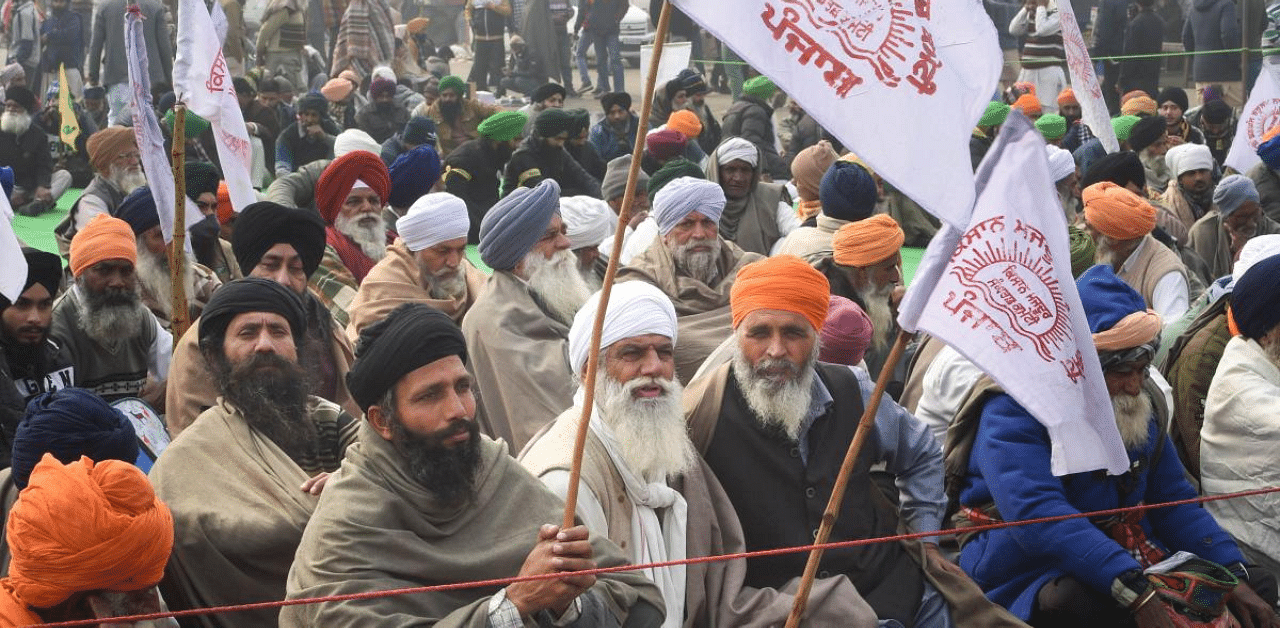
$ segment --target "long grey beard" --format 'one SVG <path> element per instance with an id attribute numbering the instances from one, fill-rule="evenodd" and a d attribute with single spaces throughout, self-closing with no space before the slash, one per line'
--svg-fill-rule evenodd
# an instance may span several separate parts
<path id="1" fill-rule="evenodd" d="M 348 217 L 340 215 L 335 219 L 334 226 L 337 231 L 349 237 L 356 242 L 367 256 L 375 261 L 380 260 L 385 256 L 387 246 L 386 241 L 387 237 L 385 223 L 380 213 L 371 213 L 352 217 Z"/>
<path id="2" fill-rule="evenodd" d="M 720 255 L 722 243 L 718 236 L 707 240 L 691 240 L 682 245 L 675 246 L 672 251 L 673 260 L 677 269 L 692 278 L 706 285 L 712 285 L 720 278 L 717 262 Z M 696 246 L 711 246 L 711 251 L 693 253 L 689 250 Z"/>
<path id="3" fill-rule="evenodd" d="M 435 272 L 429 272 L 425 266 L 420 264 L 419 269 L 425 288 L 432 299 L 441 300 L 456 300 L 467 296 L 467 286 L 465 272 L 462 267 L 454 269 L 443 267 Z"/>
<path id="4" fill-rule="evenodd" d="M 167 255 L 155 255 L 146 250 L 144 244 L 139 242 L 136 270 L 139 281 L 153 297 L 165 318 L 172 316 L 172 303 L 173 291 Z M 195 272 L 191 260 L 184 255 L 183 272 L 185 290 L 188 299 L 193 298 Z"/>
<path id="5" fill-rule="evenodd" d="M 85 334 L 100 344 L 111 345 L 137 336 L 142 333 L 145 324 L 152 315 L 142 304 L 136 292 L 130 291 L 120 291 L 113 298 L 106 295 L 94 295 L 82 287 L 84 310 L 81 317 L 81 325 Z"/>
<path id="6" fill-rule="evenodd" d="M 110 172 L 107 178 L 108 182 L 119 191 L 126 195 L 147 183 L 144 173 L 140 167 L 122 167 L 112 164 L 110 167 Z"/>
<path id="7" fill-rule="evenodd" d="M 1151 420 L 1152 404 L 1148 396 L 1143 392 L 1136 396 L 1121 394 L 1111 396 L 1112 405 L 1119 431 L 1123 442 L 1128 449 L 1140 449 L 1148 443 L 1150 437 L 1149 424 Z"/>
<path id="8" fill-rule="evenodd" d="M 638 377 L 625 383 L 620 383 L 602 372 L 599 380 L 600 400 L 599 406 L 604 420 L 613 431 L 621 450 L 619 454 L 629 469 L 647 482 L 663 481 L 689 471 L 696 461 L 696 452 L 689 437 L 681 405 L 683 388 L 678 381 L 649 377 Z M 655 384 L 664 388 L 663 395 L 651 399 L 634 397 L 633 392 L 636 388 Z"/>
<path id="9" fill-rule="evenodd" d="M 1280 368 L 1280 340 L 1280 335 L 1272 334 L 1273 340 L 1264 349 L 1265 354 L 1272 364 L 1279 368 Z"/>
<path id="10" fill-rule="evenodd" d="M 798 440 L 801 427 L 810 405 L 812 384 L 815 373 L 813 366 L 817 358 L 819 347 L 816 342 L 812 353 L 803 365 L 796 365 L 783 359 L 762 359 L 760 364 L 754 367 L 746 360 L 739 345 L 735 345 L 733 359 L 733 372 L 736 381 L 756 419 L 765 427 L 778 429 L 792 441 Z M 790 372 L 785 379 L 777 379 L 764 376 L 760 371 L 785 366 Z"/>
<path id="11" fill-rule="evenodd" d="M 864 310 L 873 325 L 871 344 L 877 353 L 883 354 L 893 337 L 894 321 L 890 303 L 890 299 L 894 285 L 877 286 L 869 283 L 865 287 L 856 289 L 857 295 L 863 304 Z"/>
<path id="12" fill-rule="evenodd" d="M 539 298 L 551 316 L 560 322 L 567 325 L 571 324 L 577 311 L 585 302 L 590 295 L 590 290 L 578 269 L 577 258 L 568 250 L 557 251 L 550 260 L 536 250 L 525 256 L 524 267 L 529 277 L 528 282 L 531 292 Z"/>
<path id="13" fill-rule="evenodd" d="M 0 115 L 0 131 L 17 135 L 22 135 L 30 128 L 31 120 L 31 114 L 11 112 L 7 111 Z"/>

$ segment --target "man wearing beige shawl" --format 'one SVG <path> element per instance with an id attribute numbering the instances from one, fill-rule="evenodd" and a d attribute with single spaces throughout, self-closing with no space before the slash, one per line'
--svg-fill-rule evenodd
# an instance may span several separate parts
<path id="1" fill-rule="evenodd" d="M 682 387 L 674 377 L 674 348 L 677 344 L 676 315 L 668 297 L 652 285 L 637 281 L 615 285 L 604 321 L 595 407 L 589 425 L 576 513 L 590 530 L 625 548 L 633 563 L 647 563 L 744 551 L 742 531 L 731 502 L 689 440 L 680 404 Z M 658 586 L 668 607 L 664 628 L 760 627 L 780 625 L 791 609 L 793 597 L 776 589 L 745 588 L 746 561 L 740 560 L 643 571 Z M 560 496 L 567 494 L 574 442 L 583 402 L 580 393 L 571 407 L 521 455 L 521 463 Z M 845 576 L 821 579 L 810 601 L 806 626 L 876 627 L 875 615 Z M 577 314 L 570 331 L 569 351 L 577 380 L 583 379 L 592 328 L 600 296 L 597 292 Z"/>
<path id="2" fill-rule="evenodd" d="M 161 590 L 173 609 L 183 609 L 273 601 L 283 598 L 286 578 L 304 528 L 330 473 L 337 470 L 347 446 L 355 440 L 358 423 L 336 405 L 307 393 L 306 374 L 297 357 L 305 352 L 306 314 L 296 293 L 274 280 L 252 277 L 227 283 L 216 292 L 204 312 L 199 327 L 200 348 L 211 365 L 221 394 L 216 403 L 164 451 L 149 474 L 159 496 L 169 505 L 174 517 L 175 545 Z M 277 612 L 273 609 L 198 616 L 193 624 L 208 628 L 275 627 Z"/>
<path id="3" fill-rule="evenodd" d="M 765 181 L 763 167 L 764 160 L 757 146 L 740 137 L 732 137 L 725 140 L 708 158 L 705 178 L 720 185 L 727 200 L 719 225 L 719 233 L 726 240 L 734 243 L 745 251 L 768 255 L 778 252 L 781 241 L 801 223 L 792 205 L 792 200 L 783 184 Z"/>
<path id="4" fill-rule="evenodd" d="M 357 295 L 348 310 L 351 320 L 347 327 L 348 338 L 354 343 L 363 328 L 383 318 L 399 305 L 411 302 L 424 303 L 443 312 L 459 323 L 484 288 L 485 276 L 466 259 L 465 252 L 470 221 L 465 201 L 444 191 L 421 196 L 396 223 L 398 238 L 388 249 L 385 257 L 377 263 L 365 278 Z"/>
<path id="5" fill-rule="evenodd" d="M 481 435 L 475 420 L 476 405 L 463 335 L 445 314 L 421 304 L 405 304 L 361 333 L 357 360 L 348 376 L 350 387 L 366 415 L 360 426 L 361 442 L 352 447 L 306 528 L 288 579 L 288 598 L 296 599 L 560 572 L 553 578 L 436 592 L 290 606 L 281 610 L 280 625 L 287 628 L 330 626 L 414 626 L 496 628 L 535 626 L 654 628 L 661 625 L 663 604 L 656 587 L 639 573 L 621 572 L 591 577 L 572 572 L 621 564 L 625 560 L 615 545 L 581 525 L 563 529 L 548 522 L 560 521 L 563 504 L 511 458 L 503 444 Z"/>
<path id="6" fill-rule="evenodd" d="M 708 355 L 731 335 L 729 297 L 737 272 L 742 266 L 763 258 L 759 254 L 747 252 L 721 237 L 717 230 L 727 201 L 720 185 L 691 177 L 680 177 L 663 187 L 653 200 L 651 216 L 658 226 L 659 234 L 647 250 L 619 272 L 619 281 L 640 280 L 657 286 L 672 302 L 677 314 L 682 341 L 675 354 L 676 373 L 681 382 L 688 382 Z"/>

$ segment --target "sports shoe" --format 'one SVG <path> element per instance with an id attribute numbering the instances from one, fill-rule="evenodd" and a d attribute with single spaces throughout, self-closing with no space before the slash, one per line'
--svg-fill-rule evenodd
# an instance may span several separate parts
<path id="1" fill-rule="evenodd" d="M 580 95 L 584 95 L 593 91 L 593 86 L 591 82 L 586 82 L 575 92 Z M 575 91 L 570 88 L 569 91 Z"/>

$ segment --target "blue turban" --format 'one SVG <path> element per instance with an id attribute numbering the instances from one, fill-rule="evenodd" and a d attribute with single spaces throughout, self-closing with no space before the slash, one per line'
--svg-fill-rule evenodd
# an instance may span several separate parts
<path id="1" fill-rule="evenodd" d="M 12 168 L 8 166 L 0 167 L 0 188 L 2 188 L 6 197 L 12 196 L 12 192 L 14 185 L 14 174 Z"/>
<path id="2" fill-rule="evenodd" d="M 483 263 L 496 270 L 510 270 L 519 264 L 539 240 L 550 223 L 552 215 L 558 212 L 560 186 L 552 179 L 545 179 L 533 188 L 519 187 L 496 203 L 483 218 L 479 234 L 480 239 L 478 247 Z"/>
<path id="3" fill-rule="evenodd" d="M 1260 261 L 1246 271 L 1236 282 L 1230 297 L 1231 315 L 1243 337 L 1255 340 L 1261 339 L 1280 322 L 1280 255 L 1273 255 Z"/>
<path id="4" fill-rule="evenodd" d="M 134 463 L 139 455 L 139 446 L 133 425 L 122 413 L 91 392 L 78 388 L 66 388 L 54 392 L 39 394 L 28 403 L 25 415 L 17 427 L 13 442 L 12 459 L 12 479 L 19 489 L 25 488 L 32 470 L 46 452 L 66 464 L 76 461 L 83 455 L 95 461 L 116 460 Z"/>
<path id="5" fill-rule="evenodd" d="M 157 207 L 153 196 L 148 186 L 141 186 L 127 196 L 116 210 L 115 215 L 129 224 L 135 236 L 139 235 L 160 224 Z"/>
<path id="6" fill-rule="evenodd" d="M 1272 170 L 1280 171 L 1280 133 L 1258 145 L 1257 154 L 1262 161 Z"/>
<path id="7" fill-rule="evenodd" d="M 1099 264 L 1090 268 L 1080 275 L 1077 281 L 1077 286 L 1091 333 L 1098 333 L 1111 329 L 1122 319 L 1135 312 L 1142 312 L 1148 310 L 1141 295 L 1116 275 L 1109 265 Z"/>
<path id="8" fill-rule="evenodd" d="M 428 193 L 439 179 L 442 171 L 441 161 L 435 149 L 427 144 L 422 144 L 396 158 L 390 168 L 391 191 L 388 198 L 391 206 L 398 208 L 407 208 L 421 197 Z"/>
<path id="9" fill-rule="evenodd" d="M 867 218 L 873 214 L 878 197 L 877 186 L 871 174 L 859 164 L 846 161 L 836 161 L 823 176 L 820 183 L 819 192 L 822 213 L 831 218 L 848 221 L 855 221 Z"/>
<path id="10" fill-rule="evenodd" d="M 666 235 L 689 214 L 695 211 L 710 219 L 718 224 L 726 203 L 726 198 L 720 184 L 695 177 L 679 177 L 662 188 L 652 201 L 652 214 L 662 234 Z"/>

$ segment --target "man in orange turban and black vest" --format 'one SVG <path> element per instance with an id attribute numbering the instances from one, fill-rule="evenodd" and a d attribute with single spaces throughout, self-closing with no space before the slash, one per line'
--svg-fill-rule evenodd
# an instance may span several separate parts
<path id="1" fill-rule="evenodd" d="M 780 255 L 742 267 L 732 288 L 731 303 L 736 343 L 732 360 L 691 383 L 684 394 L 692 441 L 722 484 L 741 521 L 747 552 L 811 543 L 873 385 L 863 370 L 818 362 L 818 337 L 829 308 L 828 282 L 822 274 L 796 256 Z M 938 530 L 945 506 L 942 452 L 927 427 L 887 397 L 881 400 L 871 432 L 854 468 L 830 541 L 893 536 L 904 523 L 907 532 Z M 893 619 L 907 626 L 1018 625 L 1001 610 L 986 604 L 977 587 L 939 553 L 934 537 L 914 541 L 827 550 L 820 564 L 820 576 L 846 574 L 881 620 Z M 806 553 L 748 558 L 745 585 L 752 587 L 777 587 L 804 571 Z M 896 479 L 901 507 L 890 504 L 870 477 L 870 468 L 881 461 Z M 954 618 L 947 604 L 961 601 L 976 604 Z"/>

